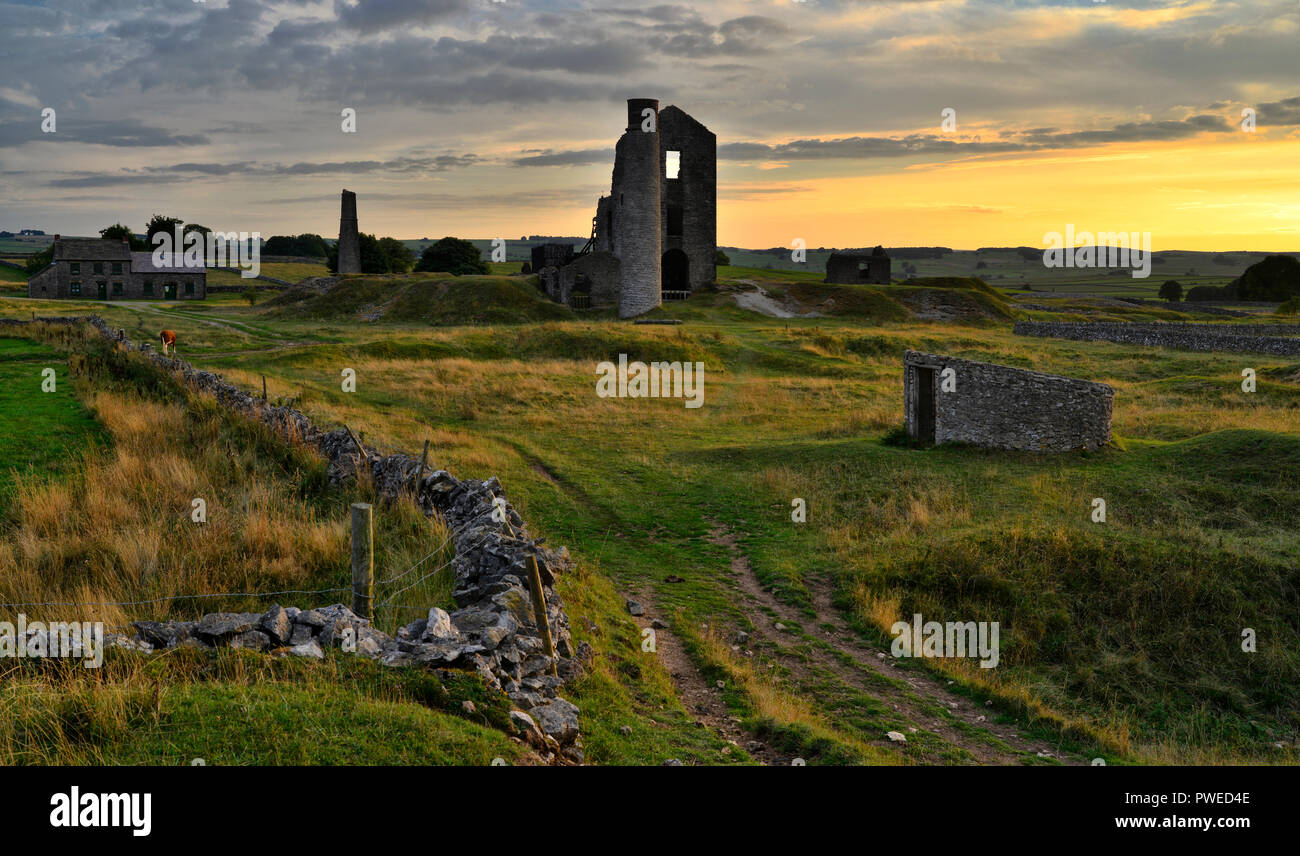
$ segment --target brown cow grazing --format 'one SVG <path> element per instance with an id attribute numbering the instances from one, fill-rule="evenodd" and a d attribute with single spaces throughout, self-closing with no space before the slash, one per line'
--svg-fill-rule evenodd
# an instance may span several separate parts
<path id="1" fill-rule="evenodd" d="M 167 357 L 169 346 L 173 355 L 175 354 L 176 336 L 174 332 L 170 330 L 162 330 L 160 335 L 163 355 Z"/>

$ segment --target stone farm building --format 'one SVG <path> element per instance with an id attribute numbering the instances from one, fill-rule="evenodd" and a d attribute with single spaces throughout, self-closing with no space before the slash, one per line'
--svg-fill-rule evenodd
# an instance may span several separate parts
<path id="1" fill-rule="evenodd" d="M 33 298 L 120 300 L 160 299 L 205 300 L 207 288 L 205 268 L 190 268 L 179 266 L 154 266 L 152 252 L 132 252 L 127 241 L 73 238 L 66 239 L 55 235 L 52 263 L 28 279 L 28 296 Z"/>
<path id="2" fill-rule="evenodd" d="M 589 244 L 576 254 L 560 245 L 533 247 L 533 270 L 551 299 L 579 308 L 617 306 L 621 318 L 635 317 L 659 306 L 664 299 L 681 299 L 714 280 L 716 271 L 716 135 L 681 109 L 671 105 L 660 110 L 656 99 L 628 99 L 627 128 L 617 143 L 610 195 L 599 198 Z"/>
<path id="3" fill-rule="evenodd" d="M 891 284 L 891 259 L 881 245 L 876 247 L 869 253 L 848 253 L 834 252 L 827 258 L 825 283 L 848 284 Z"/>
<path id="4" fill-rule="evenodd" d="M 906 431 L 911 439 L 929 444 L 960 443 L 999 449 L 1054 452 L 1096 449 L 1110 442 L 1114 390 L 1108 385 L 1015 368 L 908 350 L 904 358 L 904 398 Z"/>

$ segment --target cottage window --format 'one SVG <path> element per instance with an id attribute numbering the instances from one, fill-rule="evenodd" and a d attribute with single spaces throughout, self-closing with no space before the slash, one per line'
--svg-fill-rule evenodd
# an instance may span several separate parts
<path id="1" fill-rule="evenodd" d="M 194 281 L 187 281 L 185 284 L 185 294 L 194 294 Z"/>
<path id="2" fill-rule="evenodd" d="M 112 262 L 112 273 L 115 275 L 119 275 L 123 272 L 122 262 Z"/>
<path id="3" fill-rule="evenodd" d="M 70 272 L 73 274 L 80 274 L 80 262 L 70 262 Z"/>
<path id="4" fill-rule="evenodd" d="M 112 284 L 112 295 L 123 295 L 123 283 L 119 281 L 114 281 Z"/>
<path id="5" fill-rule="evenodd" d="M 103 266 L 102 262 L 93 262 L 93 272 L 96 274 L 103 274 Z"/>
<path id="6" fill-rule="evenodd" d="M 152 279 L 143 279 L 142 290 L 143 295 L 148 296 L 153 296 L 153 284 Z"/>
<path id="7" fill-rule="evenodd" d="M 70 282 L 70 294 L 76 296 L 81 294 L 81 282 L 76 280 Z"/>
<path id="8" fill-rule="evenodd" d="M 681 151 L 667 151 L 665 162 L 665 175 L 667 179 L 674 180 L 679 178 Z"/>

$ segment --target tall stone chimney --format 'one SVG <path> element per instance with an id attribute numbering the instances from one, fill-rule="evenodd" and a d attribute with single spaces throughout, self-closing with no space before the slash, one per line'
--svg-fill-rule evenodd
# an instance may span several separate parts
<path id="1" fill-rule="evenodd" d="M 340 225 L 338 247 L 338 273 L 343 274 L 361 273 L 358 224 L 355 193 L 344 189 L 342 192 Z"/>
<path id="2" fill-rule="evenodd" d="M 658 122 L 658 101 L 654 99 L 628 99 L 628 126 L 617 147 L 616 161 L 621 163 L 621 181 L 610 203 L 614 208 L 618 234 L 615 241 L 621 265 L 619 308 L 619 318 L 631 318 L 649 311 L 661 304 L 661 167 Z"/>

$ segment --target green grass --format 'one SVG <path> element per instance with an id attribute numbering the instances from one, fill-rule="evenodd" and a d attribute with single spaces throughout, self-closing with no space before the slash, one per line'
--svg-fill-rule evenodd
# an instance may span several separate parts
<path id="1" fill-rule="evenodd" d="M 522 278 L 355 278 L 333 300 L 280 298 L 254 310 L 233 306 L 168 313 L 191 359 L 253 389 L 266 374 L 273 396 L 292 395 L 322 424 L 347 422 L 376 444 L 416 451 L 431 438 L 434 462 L 464 478 L 497 475 L 535 533 L 574 552 L 580 570 L 560 583 L 576 636 L 599 651 L 597 670 L 568 691 L 583 712 L 589 758 L 603 763 L 744 762 L 683 709 L 660 662 L 639 648 L 639 627 L 622 610 L 621 593 L 652 598 L 731 714 L 768 740 L 817 763 L 965 763 L 971 758 L 927 726 L 881 702 L 882 685 L 848 686 L 825 667 L 835 650 L 811 629 L 826 622 L 817 598 L 829 595 L 863 640 L 885 642 L 889 623 L 918 609 L 934 620 L 996 620 L 1002 624 L 1003 665 L 991 674 L 952 661 L 907 663 L 901 671 L 933 672 L 967 697 L 1063 748 L 1120 762 L 1222 763 L 1296 760 L 1285 745 L 1300 727 L 1300 625 L 1296 619 L 1296 474 L 1300 461 L 1300 361 L 1275 357 L 1181 352 L 1116 344 L 1014 337 L 1004 299 L 968 280 L 868 288 L 822 285 L 819 277 L 724 267 L 722 288 L 655 311 L 682 326 L 637 326 L 553 306 L 554 316 L 519 324 Z M 1115 446 L 1092 454 L 1049 456 L 948 447 L 918 451 L 885 442 L 901 422 L 901 354 L 909 348 L 1101 381 L 1116 387 Z M 621 353 L 633 359 L 698 360 L 706 365 L 705 407 L 688 411 L 680 401 L 599 399 L 594 396 L 595 364 Z M 771 619 L 737 594 L 729 552 L 711 538 L 716 529 L 730 530 L 758 581 L 803 618 L 783 637 L 762 639 L 751 657 L 731 650 L 728 639 Z M 841 312 L 821 318 L 775 319 L 740 310 L 729 292 L 742 279 L 840 305 Z M 910 308 L 928 294 L 972 309 L 954 322 L 918 320 Z M 162 319 L 136 309 L 110 307 L 113 322 L 146 333 Z M 880 743 L 883 730 L 918 728 L 903 751 Z M 1094 525 L 1087 516 L 1094 496 L 1108 500 L 1109 522 Z M 1242 653 L 1238 637 L 1245 626 L 1259 633 L 1259 653 Z M 357 392 L 342 393 L 337 380 L 344 365 L 358 371 Z M 1244 364 L 1260 373 L 1257 394 L 1239 391 Z M 808 523 L 789 520 L 794 496 L 808 500 Z"/>
<path id="2" fill-rule="evenodd" d="M 271 658 L 236 650 L 203 651 L 181 649 L 156 656 L 109 650 L 104 667 L 91 678 L 76 664 L 28 661 L 6 671 L 0 704 L 6 715 L 0 733 L 10 750 L 6 762 L 181 766 L 196 764 L 252 766 L 281 765 L 490 765 L 496 757 L 513 764 L 525 753 L 511 739 L 507 702 L 474 678 L 457 675 L 444 682 L 425 670 L 386 667 L 335 651 L 323 662 Z M 475 704 L 472 714 L 461 706 L 466 700 Z"/>
<path id="3" fill-rule="evenodd" d="M 16 473 L 55 475 L 69 466 L 69 459 L 106 440 L 99 426 L 74 393 L 64 356 L 52 347 L 26 339 L 0 337 L 0 463 L 0 500 L 4 498 Z M 54 370 L 54 391 L 42 392 L 46 368 Z"/>
<path id="4" fill-rule="evenodd" d="M 570 317 L 571 311 L 546 299 L 536 286 L 536 279 L 499 276 L 472 276 L 458 277 L 418 274 L 400 276 L 348 277 L 324 295 L 284 293 L 266 302 L 267 315 L 275 319 L 370 320 L 382 319 L 388 323 L 451 325 L 501 323 L 520 323 Z"/>

